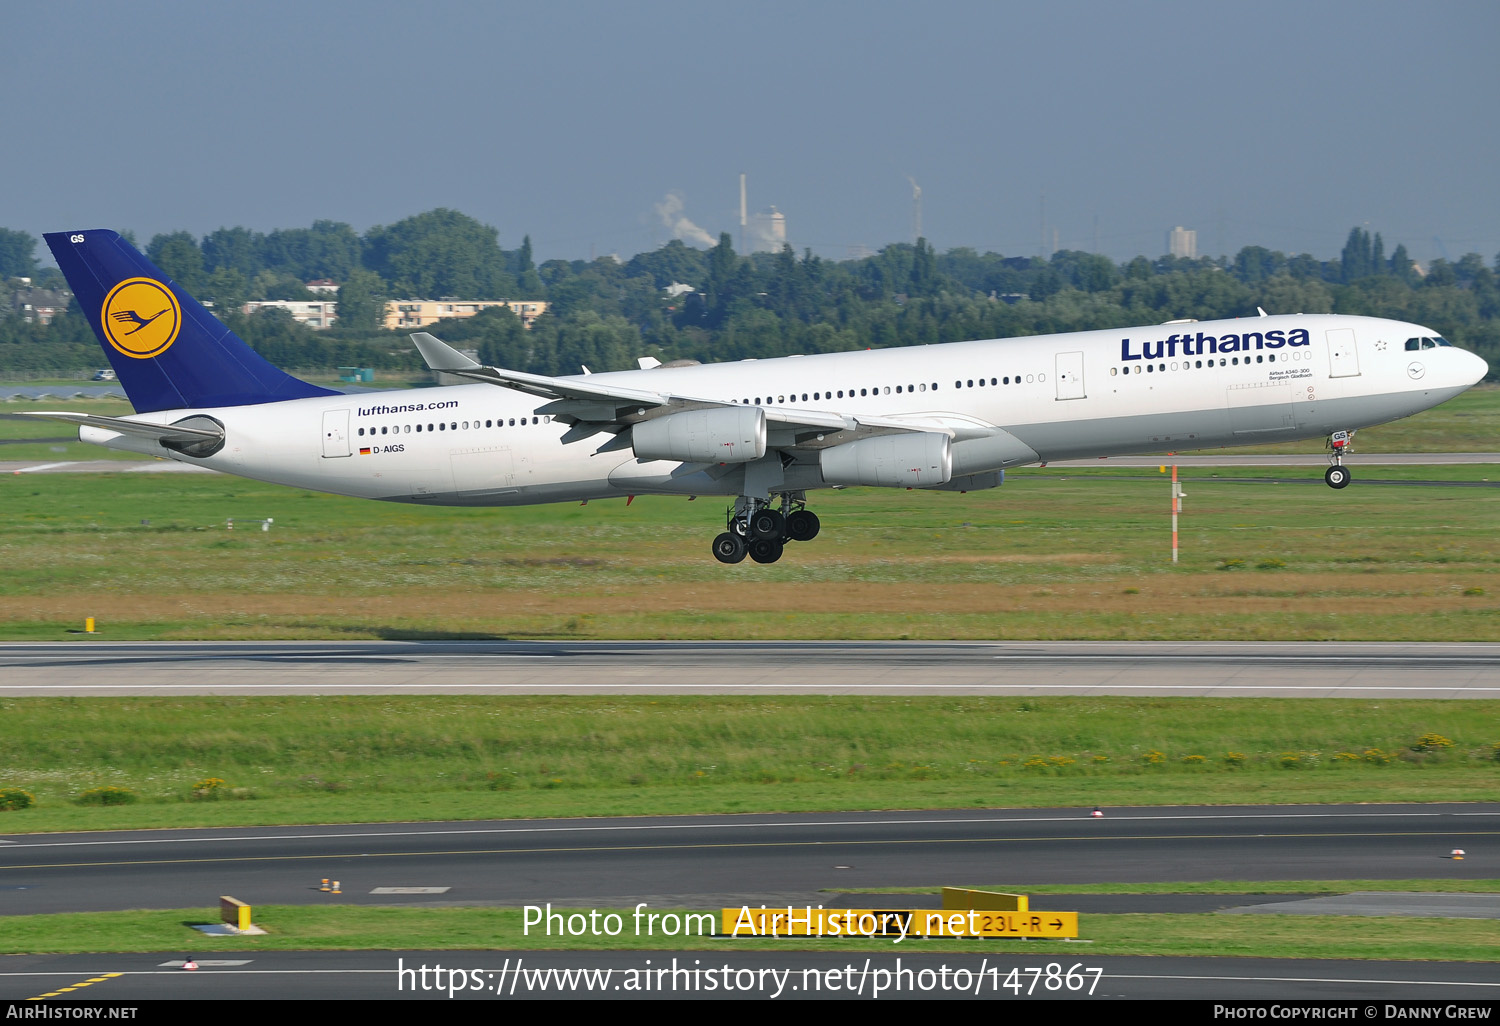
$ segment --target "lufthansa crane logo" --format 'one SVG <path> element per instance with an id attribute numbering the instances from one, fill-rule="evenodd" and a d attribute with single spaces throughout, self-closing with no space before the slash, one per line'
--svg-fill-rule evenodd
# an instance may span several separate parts
<path id="1" fill-rule="evenodd" d="M 164 284 L 153 279 L 141 277 L 123 280 L 108 293 L 101 312 L 101 322 L 105 336 L 115 349 L 127 356 L 138 359 L 155 357 L 167 350 L 177 338 L 181 324 L 181 310 L 177 299 Z"/>

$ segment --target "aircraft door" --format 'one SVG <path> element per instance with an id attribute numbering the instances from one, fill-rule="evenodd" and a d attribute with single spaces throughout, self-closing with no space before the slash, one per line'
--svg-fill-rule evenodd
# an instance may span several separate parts
<path id="1" fill-rule="evenodd" d="M 1084 387 L 1083 352 L 1058 353 L 1055 361 L 1057 400 L 1065 400 L 1086 398 Z"/>
<path id="2" fill-rule="evenodd" d="M 347 457 L 351 455 L 349 432 L 350 411 L 347 409 L 324 411 L 322 424 L 323 430 L 322 455 L 326 458 Z"/>
<path id="3" fill-rule="evenodd" d="M 1357 348 L 1355 340 L 1355 333 L 1352 329 L 1343 328 L 1330 330 L 1326 332 L 1330 362 L 1330 377 L 1360 376 L 1360 372 Z"/>

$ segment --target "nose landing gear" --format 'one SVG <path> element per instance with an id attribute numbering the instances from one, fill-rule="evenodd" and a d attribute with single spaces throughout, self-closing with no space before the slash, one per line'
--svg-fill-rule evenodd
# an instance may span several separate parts
<path id="1" fill-rule="evenodd" d="M 1325 472 L 1325 482 L 1334 489 L 1341 489 L 1347 486 L 1353 478 L 1349 469 L 1343 465 L 1343 456 L 1351 451 L 1353 433 L 1346 431 L 1336 431 L 1328 438 L 1327 446 L 1331 451 L 1330 461 L 1332 465 Z"/>
<path id="2" fill-rule="evenodd" d="M 712 551 L 716 559 L 725 564 L 739 564 L 747 555 L 756 562 L 767 564 L 779 561 L 787 541 L 809 541 L 820 531 L 820 519 L 806 507 L 803 493 L 783 493 L 780 497 L 780 509 L 773 507 L 772 502 L 740 496 L 727 514 L 726 530 L 714 539 Z"/>

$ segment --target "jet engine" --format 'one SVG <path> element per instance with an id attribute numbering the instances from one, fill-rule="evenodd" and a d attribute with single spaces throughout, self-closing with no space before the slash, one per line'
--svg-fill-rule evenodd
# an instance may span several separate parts
<path id="1" fill-rule="evenodd" d="M 758 407 L 693 409 L 634 424 L 631 435 L 634 452 L 641 460 L 667 460 L 683 462 L 741 463 L 759 459 L 765 455 L 767 447 L 767 430 L 764 410 Z"/>
<path id="2" fill-rule="evenodd" d="M 820 465 L 823 478 L 829 484 L 920 488 L 945 484 L 952 476 L 951 440 L 948 435 L 934 432 L 914 432 L 871 437 L 831 447 L 820 452 Z"/>

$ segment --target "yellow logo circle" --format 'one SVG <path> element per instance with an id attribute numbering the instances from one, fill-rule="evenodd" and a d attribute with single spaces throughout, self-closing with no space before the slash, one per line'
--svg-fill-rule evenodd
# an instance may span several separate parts
<path id="1" fill-rule="evenodd" d="M 180 332 L 181 312 L 177 299 L 163 283 L 149 278 L 132 278 L 121 282 L 111 290 L 104 301 L 101 318 L 104 334 L 114 348 L 128 357 L 143 359 L 158 356 L 172 345 Z"/>

